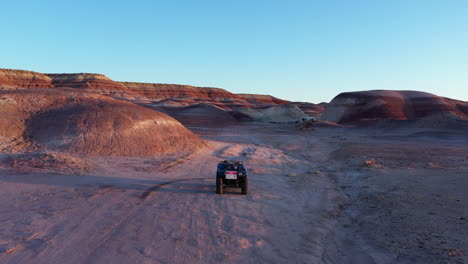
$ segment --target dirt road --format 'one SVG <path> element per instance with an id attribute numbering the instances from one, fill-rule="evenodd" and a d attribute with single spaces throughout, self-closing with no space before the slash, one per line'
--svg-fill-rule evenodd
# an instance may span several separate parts
<path id="1" fill-rule="evenodd" d="M 290 144 L 291 138 L 288 133 L 280 132 L 256 131 L 250 128 L 240 127 L 235 129 L 208 129 L 199 133 L 210 142 L 208 148 L 161 170 L 157 167 L 141 170 L 148 167 L 148 161 L 143 159 L 119 160 L 99 160 L 100 167 L 93 175 L 83 176 L 42 174 L 38 173 L 20 174 L 3 169 L 1 173 L 0 239 L 0 262 L 5 263 L 230 263 L 267 263 L 318 263 L 327 259 L 327 248 L 323 246 L 335 224 L 334 220 L 342 200 L 333 183 L 317 168 L 328 150 L 318 142 L 310 150 L 310 157 L 294 156 L 284 152 L 277 146 Z M 216 163 L 223 158 L 238 158 L 244 160 L 249 170 L 251 186 L 249 196 L 242 196 L 234 189 L 222 196 L 214 194 L 214 184 Z"/>

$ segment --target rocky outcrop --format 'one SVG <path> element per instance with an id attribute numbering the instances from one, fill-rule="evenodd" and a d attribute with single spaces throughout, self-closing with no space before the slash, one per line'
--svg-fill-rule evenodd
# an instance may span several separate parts
<path id="1" fill-rule="evenodd" d="M 30 71 L 18 70 L 4 69 L 0 69 L 0 89 L 8 89 L 31 88 L 49 88 L 53 87 L 52 83 L 51 78 L 44 74 L 39 73 Z"/>
<path id="2" fill-rule="evenodd" d="M 233 112 L 233 116 L 240 120 L 244 121 L 267 122 L 290 122 L 299 121 L 303 118 L 309 118 L 303 111 L 296 106 L 291 104 L 283 104 L 274 106 L 252 109 L 254 108 L 245 108 L 239 109 Z"/>
<path id="3" fill-rule="evenodd" d="M 84 89 L 89 89 L 101 91 L 126 91 L 129 89 L 120 83 L 112 80 L 106 76 L 101 74 L 83 73 L 75 73 L 73 74 L 48 74 L 46 75 L 52 79 L 52 84 L 56 87 L 66 87 Z"/>
<path id="4" fill-rule="evenodd" d="M 124 85 L 130 89 L 130 90 L 135 91 L 143 95 L 148 98 L 162 99 L 169 98 L 188 98 L 211 99 L 222 99 L 232 97 L 233 94 L 225 90 L 218 88 L 202 87 L 198 87 L 187 85 L 170 84 L 148 83 L 126 82 L 120 82 Z"/>
<path id="5" fill-rule="evenodd" d="M 321 115 L 324 112 L 325 108 L 323 105 L 324 104 L 316 104 L 304 102 L 292 102 L 291 104 L 295 105 L 300 108 L 303 112 L 309 116 L 313 117 L 317 117 Z"/>
<path id="6" fill-rule="evenodd" d="M 102 74 L 83 73 L 65 74 L 44 74 L 36 72 L 20 70 L 0 69 L 0 89 L 20 89 L 43 88 L 49 88 L 66 87 L 92 90 L 104 93 L 108 93 L 114 91 L 128 91 L 128 88 L 118 82 L 114 81 Z"/>
<path id="7" fill-rule="evenodd" d="M 223 107 L 248 106 L 250 105 L 247 100 L 237 95 L 231 93 L 223 89 L 207 87 L 198 87 L 187 85 L 168 84 L 150 83 L 122 82 L 130 90 L 146 98 L 160 100 L 168 100 L 167 105 L 188 105 L 204 103 L 211 103 L 218 106 Z"/>
<path id="8" fill-rule="evenodd" d="M 213 125 L 217 126 L 222 125 L 230 125 L 238 123 L 238 120 L 232 116 L 232 111 L 228 110 L 209 104 L 200 104 L 184 107 L 168 107 L 164 108 L 164 112 L 165 112 L 176 119 L 183 124 L 189 126 L 208 126 Z"/>
<path id="9" fill-rule="evenodd" d="M 249 94 L 236 94 L 239 96 L 246 99 L 248 101 L 253 104 L 257 104 L 260 102 L 268 104 L 278 104 L 276 105 L 282 104 L 286 104 L 290 102 L 270 95 Z"/>
<path id="10" fill-rule="evenodd" d="M 156 156 L 174 153 L 178 155 L 187 154 L 193 152 L 204 145 L 203 141 L 174 119 L 162 113 L 127 102 L 114 99 L 94 93 L 72 89 L 59 89 L 55 89 L 0 91 L 0 151 L 12 153 L 28 150 L 46 150 L 59 151 L 89 156 Z"/>
<path id="11" fill-rule="evenodd" d="M 467 119 L 468 113 L 467 109 L 468 103 L 438 96 L 429 93 L 414 91 L 400 91 L 374 90 L 372 91 L 352 92 L 342 93 L 335 97 L 326 108 L 320 119 L 338 123 L 343 123 L 363 120 L 366 119 L 389 119 L 404 120 L 420 118 L 430 116 L 441 113 L 451 113 Z"/>
<path id="12" fill-rule="evenodd" d="M 101 94 L 111 95 L 122 99 L 150 103 L 155 101 L 162 106 L 188 106 L 190 105 L 209 104 L 228 110 L 241 107 L 255 107 L 275 105 L 289 103 L 287 101 L 267 95 L 263 95 L 243 94 L 239 95 L 231 93 L 223 89 L 208 87 L 200 87 L 185 85 L 153 83 L 121 82 L 114 81 L 106 76 L 101 74 L 88 73 L 54 74 L 45 74 L 29 71 L 0 69 L 0 89 L 18 89 L 41 88 L 71 88 L 87 90 L 97 92 Z"/>

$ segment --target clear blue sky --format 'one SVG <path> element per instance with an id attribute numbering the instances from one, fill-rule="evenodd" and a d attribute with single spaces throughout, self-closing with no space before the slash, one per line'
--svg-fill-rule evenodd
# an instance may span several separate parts
<path id="1" fill-rule="evenodd" d="M 3 1 L 0 7 L 0 67 L 32 70 L 42 72 L 89 72 L 102 73 L 115 80 L 188 84 L 202 86 L 222 87 L 232 92 L 270 94 L 284 99 L 314 102 L 329 101 L 340 92 L 375 89 L 420 90 L 468 101 L 468 0 L 389 0 L 295 1 L 257 0 L 129 1 L 65 1 L 39 1 Z"/>

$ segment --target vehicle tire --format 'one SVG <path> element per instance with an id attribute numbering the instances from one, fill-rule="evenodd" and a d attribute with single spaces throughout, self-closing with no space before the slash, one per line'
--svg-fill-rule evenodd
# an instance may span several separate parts
<path id="1" fill-rule="evenodd" d="M 221 177 L 217 177 L 216 180 L 216 193 L 219 194 L 223 194 L 223 179 Z"/>
<path id="2" fill-rule="evenodd" d="M 248 191 L 248 179 L 246 176 L 241 187 L 241 192 L 243 195 L 247 195 Z"/>

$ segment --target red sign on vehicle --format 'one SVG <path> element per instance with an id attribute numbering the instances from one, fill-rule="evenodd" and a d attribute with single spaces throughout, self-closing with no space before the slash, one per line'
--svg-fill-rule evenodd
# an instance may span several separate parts
<path id="1" fill-rule="evenodd" d="M 237 179 L 237 171 L 226 171 L 226 179 Z"/>

